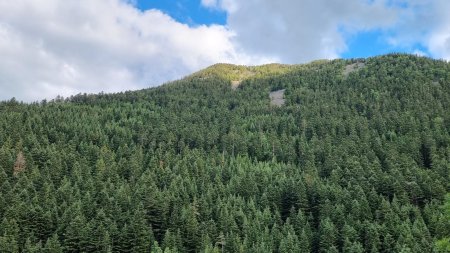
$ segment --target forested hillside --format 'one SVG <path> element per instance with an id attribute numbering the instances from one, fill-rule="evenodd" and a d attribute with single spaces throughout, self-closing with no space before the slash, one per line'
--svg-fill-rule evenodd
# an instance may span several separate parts
<path id="1" fill-rule="evenodd" d="M 151 89 L 115 94 L 79 95 L 70 98 L 26 104 L 11 100 L 0 103 L 0 252 L 342 252 L 445 252 L 450 236 L 449 198 L 444 196 L 449 192 L 450 148 L 450 63 L 400 53 L 367 59 L 320 61 L 302 65 L 268 65 L 260 67 L 217 65 L 183 79 Z M 277 106 L 270 105 L 269 92 L 285 88 L 285 105 Z"/>

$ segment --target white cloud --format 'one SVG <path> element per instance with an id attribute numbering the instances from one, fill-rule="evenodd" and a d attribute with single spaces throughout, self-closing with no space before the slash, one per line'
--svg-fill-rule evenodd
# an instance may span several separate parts
<path id="1" fill-rule="evenodd" d="M 416 49 L 411 53 L 418 56 L 427 56 L 427 53 L 422 51 L 423 50 Z"/>
<path id="2" fill-rule="evenodd" d="M 386 38 L 387 42 L 394 46 L 406 48 L 414 48 L 418 45 L 422 46 L 428 51 L 427 55 L 435 58 L 450 59 L 450 17 L 447 10 L 450 10 L 450 1 L 446 0 L 391 0 L 396 4 L 403 6 L 399 11 L 399 20 L 389 31 L 390 35 Z"/>
<path id="3" fill-rule="evenodd" d="M 234 0 L 201 0 L 201 4 L 205 7 L 215 9 L 221 9 L 225 10 L 229 13 L 232 13 L 236 11 L 238 7 L 238 1 Z"/>
<path id="4" fill-rule="evenodd" d="M 430 38 L 428 42 L 429 49 L 433 56 L 437 58 L 445 59 L 446 60 L 450 60 L 450 29 L 446 29 L 448 30 L 440 30 L 433 34 Z"/>
<path id="5" fill-rule="evenodd" d="M 215 8 L 216 8 L 218 4 L 218 0 L 201 0 L 201 4 L 206 7 Z"/>
<path id="6" fill-rule="evenodd" d="M 450 60 L 450 16 L 447 14 L 450 9 L 450 2 L 446 0 L 435 0 L 433 7 L 433 12 L 435 15 L 434 24 L 430 26 L 431 30 L 429 38 L 425 42 L 426 45 L 431 53 L 434 57 L 443 59 Z M 427 22 L 427 20 L 422 20 L 423 23 Z"/>
<path id="7" fill-rule="evenodd" d="M 399 48 L 408 49 L 413 53 L 417 46 L 424 47 L 431 57 L 450 59 L 450 16 L 448 12 L 450 8 L 450 1 L 446 0 L 319 0 L 312 1 L 302 0 L 297 1 L 285 0 L 248 0 L 244 1 L 234 0 L 204 0 L 203 4 L 209 7 L 220 8 L 228 12 L 228 27 L 237 34 L 233 39 L 234 44 L 249 54 L 270 56 L 288 63 L 298 63 L 323 58 L 336 58 L 347 50 L 347 39 L 359 33 L 375 29 L 380 32 L 380 40 Z"/>
<path id="8" fill-rule="evenodd" d="M 0 99 L 8 99 L 14 96 L 19 100 L 32 101 L 45 98 L 52 98 L 58 95 L 68 96 L 82 92 L 113 92 L 147 87 L 161 84 L 162 82 L 175 79 L 217 62 L 229 62 L 248 63 L 253 59 L 239 52 L 232 43 L 233 32 L 219 25 L 191 27 L 177 22 L 165 14 L 157 10 L 142 12 L 133 7 L 128 1 L 112 0 L 97 1 L 85 0 L 41 0 L 16 0 L 14 1 L 0 1 Z"/>
<path id="9" fill-rule="evenodd" d="M 304 62 L 321 58 L 336 58 L 347 49 L 346 37 L 359 31 L 363 31 L 375 28 L 387 28 L 396 22 L 397 14 L 397 8 L 387 6 L 384 0 L 365 1 L 357 0 L 338 0 L 332 1 L 326 0 L 304 1 L 278 0 L 248 0 L 244 1 L 232 0 L 202 1 L 205 6 L 220 7 L 228 12 L 228 27 L 237 34 L 232 41 L 238 46 L 244 49 L 248 54 L 263 55 L 276 58 L 288 63 L 295 63 Z"/>

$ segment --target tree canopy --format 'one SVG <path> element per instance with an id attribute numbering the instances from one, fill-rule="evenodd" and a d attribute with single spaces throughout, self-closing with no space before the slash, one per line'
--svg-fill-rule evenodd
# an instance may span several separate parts
<path id="1" fill-rule="evenodd" d="M 302 65 L 268 65 L 261 67 L 219 65 L 183 79 L 154 88 L 113 94 L 85 94 L 28 104 L 18 102 L 14 99 L 0 103 L 0 248 L 3 252 L 428 252 L 448 250 L 450 234 L 449 198 L 450 138 L 450 63 L 401 53 L 365 59 L 320 61 Z M 270 104 L 269 92 L 284 89 L 285 104 L 278 107 Z M 345 67 L 356 63 L 358 67 L 346 74 Z M 239 86 L 232 89 L 231 82 L 239 79 Z"/>

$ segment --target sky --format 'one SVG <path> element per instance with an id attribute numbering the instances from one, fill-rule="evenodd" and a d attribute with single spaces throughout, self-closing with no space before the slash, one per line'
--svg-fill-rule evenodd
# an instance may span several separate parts
<path id="1" fill-rule="evenodd" d="M 353 58 L 368 57 L 395 52 L 409 53 L 440 59 L 450 60 L 450 0 L 231 0 L 16 0 L 12 1 L 0 0 L 0 100 L 8 100 L 14 97 L 20 101 L 31 102 L 54 98 L 58 95 L 65 97 L 82 93 L 116 92 L 154 87 L 169 81 L 178 79 L 215 63 L 229 63 L 245 65 L 257 65 L 274 62 L 291 64 L 304 63 L 319 59 Z"/>

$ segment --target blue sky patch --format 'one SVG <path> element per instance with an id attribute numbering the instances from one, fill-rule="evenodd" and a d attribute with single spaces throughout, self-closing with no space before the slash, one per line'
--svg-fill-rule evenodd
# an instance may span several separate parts
<path id="1" fill-rule="evenodd" d="M 379 55 L 391 53 L 405 52 L 414 54 L 417 53 L 429 55 L 428 51 L 424 46 L 420 44 L 406 45 L 407 44 L 399 45 L 394 45 L 388 42 L 389 33 L 378 29 L 373 30 L 362 32 L 349 36 L 346 41 L 348 50 L 339 55 L 343 58 L 364 58 Z"/>
<path id="2" fill-rule="evenodd" d="M 362 58 L 369 57 L 375 55 L 390 53 L 397 50 L 393 47 L 384 39 L 383 32 L 378 30 L 370 30 L 372 31 L 361 32 L 350 36 L 347 40 L 347 46 L 348 50 L 340 55 L 344 58 Z"/>
<path id="3" fill-rule="evenodd" d="M 180 23 L 184 23 L 190 26 L 218 24 L 223 25 L 226 23 L 226 12 L 216 9 L 207 8 L 201 5 L 201 0 L 177 0 L 179 1 L 169 0 L 164 1 L 158 0 L 137 0 L 136 7 L 144 11 L 150 9 L 157 9 L 167 14 Z"/>

